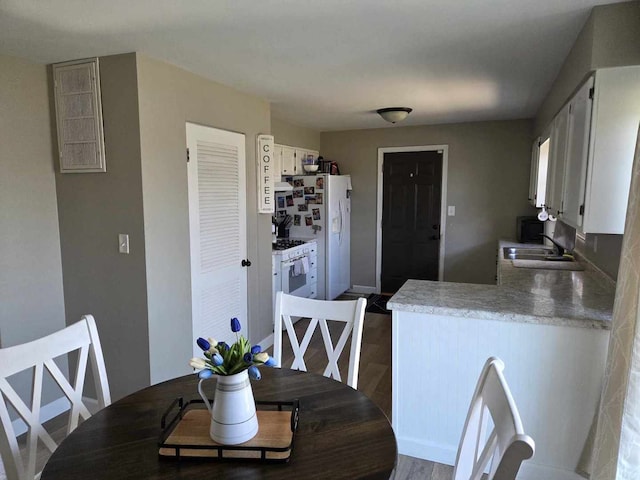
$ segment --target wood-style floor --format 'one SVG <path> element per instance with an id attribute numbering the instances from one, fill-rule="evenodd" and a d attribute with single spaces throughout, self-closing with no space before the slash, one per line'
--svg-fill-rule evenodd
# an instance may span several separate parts
<path id="1" fill-rule="evenodd" d="M 366 312 L 365 317 L 360 363 L 358 390 L 366 394 L 387 416 L 391 421 L 391 316 Z M 393 480 L 451 480 L 453 473 L 453 467 L 403 455 L 399 455 L 397 467 L 392 477 Z M 316 329 L 304 359 L 308 371 L 322 375 L 327 363 L 327 358 L 320 331 Z M 283 331 L 283 344 L 282 367 L 291 366 L 293 355 L 288 337 Z M 346 380 L 348 368 L 349 341 L 338 362 L 342 380 Z M 298 338 L 302 338 L 309 323 L 309 319 L 301 319 L 295 325 Z M 340 325 L 334 325 L 330 322 L 329 327 L 334 344 L 342 331 Z"/>

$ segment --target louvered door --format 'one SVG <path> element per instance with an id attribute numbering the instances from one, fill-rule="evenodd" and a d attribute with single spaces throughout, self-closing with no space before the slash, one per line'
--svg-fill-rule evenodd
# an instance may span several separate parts
<path id="1" fill-rule="evenodd" d="M 247 267 L 242 266 L 242 260 L 246 258 L 246 216 L 245 135 L 187 123 L 187 145 L 189 154 L 188 171 L 189 218 L 190 228 L 193 338 L 202 337 L 214 337 L 219 340 L 231 341 L 230 318 L 238 317 L 243 325 L 243 334 L 248 337 L 247 304 Z M 202 355 L 194 343 L 194 355 Z"/>

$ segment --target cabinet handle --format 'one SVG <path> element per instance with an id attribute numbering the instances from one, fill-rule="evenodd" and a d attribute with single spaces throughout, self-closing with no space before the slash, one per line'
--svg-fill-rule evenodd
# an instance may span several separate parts
<path id="1" fill-rule="evenodd" d="M 249 259 L 243 259 L 241 263 L 241 266 L 246 267 L 250 267 L 251 265 L 251 263 Z"/>

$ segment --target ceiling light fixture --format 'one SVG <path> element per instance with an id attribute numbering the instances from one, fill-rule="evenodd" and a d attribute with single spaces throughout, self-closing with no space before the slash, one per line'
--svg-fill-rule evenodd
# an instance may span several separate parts
<path id="1" fill-rule="evenodd" d="M 395 123 L 403 120 L 412 112 L 412 109 L 407 107 L 391 107 L 387 108 L 383 108 L 376 111 L 383 119 L 391 123 Z"/>

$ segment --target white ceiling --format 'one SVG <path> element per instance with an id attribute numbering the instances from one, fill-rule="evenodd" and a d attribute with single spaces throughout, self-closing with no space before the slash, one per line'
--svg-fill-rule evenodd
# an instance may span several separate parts
<path id="1" fill-rule="evenodd" d="M 195 0 L 0 0 L 0 53 L 46 63 L 135 51 L 160 59 L 219 82 L 272 101 L 272 114 L 283 120 L 320 130 L 335 130 L 391 126 L 372 112 L 381 107 L 408 106 L 415 110 L 401 125 L 414 125 L 533 117 L 594 5 L 616 1 L 612 0 Z"/>

